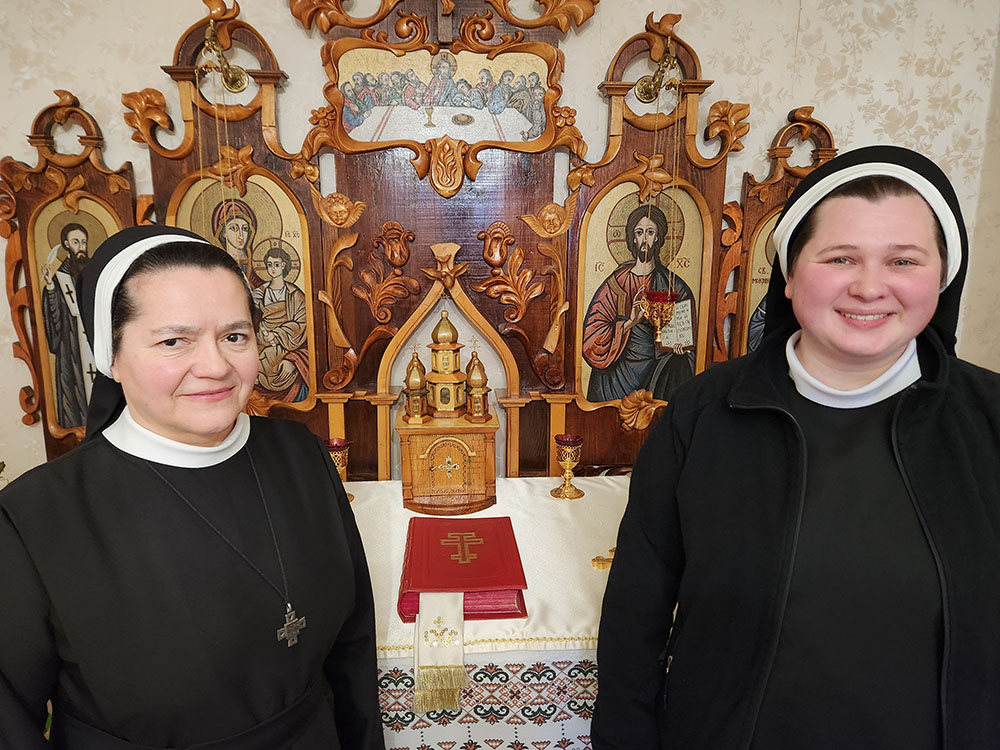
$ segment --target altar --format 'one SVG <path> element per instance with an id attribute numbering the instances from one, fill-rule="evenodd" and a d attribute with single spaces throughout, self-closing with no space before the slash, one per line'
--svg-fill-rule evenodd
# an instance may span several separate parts
<path id="1" fill-rule="evenodd" d="M 470 621 L 465 624 L 465 659 L 469 682 L 463 692 L 459 711 L 413 713 L 413 624 L 404 624 L 395 610 L 409 519 L 416 514 L 403 507 L 400 481 L 346 483 L 355 498 L 352 505 L 365 545 L 375 598 L 379 672 L 379 693 L 387 748 L 460 747 L 471 740 L 481 747 L 532 747 L 535 742 L 566 748 L 590 748 L 590 723 L 597 691 L 596 647 L 601 603 L 608 574 L 609 559 L 627 499 L 628 476 L 576 478 L 572 482 L 587 494 L 578 501 L 557 500 L 548 492 L 560 482 L 556 477 L 496 479 L 497 504 L 467 517 L 510 516 L 528 584 L 524 594 L 528 615 L 526 619 Z"/>

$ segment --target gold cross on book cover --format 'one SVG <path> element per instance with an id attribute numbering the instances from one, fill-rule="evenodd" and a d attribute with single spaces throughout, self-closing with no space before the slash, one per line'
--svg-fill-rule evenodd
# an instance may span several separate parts
<path id="1" fill-rule="evenodd" d="M 398 612 L 403 622 L 413 622 L 419 609 L 419 593 L 424 592 L 464 592 L 464 616 L 466 620 L 527 617 L 523 593 L 527 586 L 510 517 L 446 519 L 439 518 L 413 517 L 409 522 L 398 602 Z"/>

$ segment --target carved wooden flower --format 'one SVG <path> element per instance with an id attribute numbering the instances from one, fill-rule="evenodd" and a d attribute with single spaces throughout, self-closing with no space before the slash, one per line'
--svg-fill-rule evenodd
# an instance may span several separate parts
<path id="1" fill-rule="evenodd" d="M 155 89 L 147 88 L 137 92 L 122 94 L 121 102 L 131 111 L 124 115 L 125 123 L 137 131 L 131 135 L 132 140 L 141 143 L 147 142 L 144 129 L 152 130 L 152 123 L 167 130 L 172 129 L 172 121 L 165 111 L 166 105 L 164 94 Z"/>
<path id="2" fill-rule="evenodd" d="M 333 127 L 337 121 L 336 111 L 331 107 L 323 107 L 321 108 L 312 110 L 309 119 L 310 124 L 325 128 Z"/>
<path id="3" fill-rule="evenodd" d="M 622 424 L 622 428 L 626 431 L 637 430 L 645 430 L 650 424 L 657 410 L 667 403 L 654 398 L 650 391 L 640 388 L 621 399 L 618 410 Z"/>
<path id="4" fill-rule="evenodd" d="M 387 259 L 394 268 L 393 273 L 398 276 L 402 273 L 401 268 L 408 262 L 410 253 L 408 243 L 414 241 L 416 235 L 410 230 L 405 229 L 397 221 L 387 221 L 382 226 L 382 235 L 373 240 L 374 245 L 382 247 Z"/>
<path id="5" fill-rule="evenodd" d="M 530 301 L 544 292 L 543 282 L 533 280 L 534 272 L 528 268 L 522 268 L 524 261 L 524 251 L 518 246 L 511 253 L 506 274 L 492 276 L 473 286 L 474 291 L 486 294 L 493 299 L 498 299 L 504 305 L 509 306 L 503 316 L 509 323 L 517 323 L 523 318 Z"/>
<path id="6" fill-rule="evenodd" d="M 555 119 L 555 123 L 557 128 L 573 126 L 575 123 L 576 110 L 570 107 L 564 107 L 558 106 L 553 108 L 553 112 Z"/>
<path id="7" fill-rule="evenodd" d="M 241 196 L 246 194 L 246 183 L 255 167 L 252 154 L 253 150 L 252 143 L 238 149 L 227 144 L 220 147 L 220 161 L 208 169 L 209 173 L 222 179 L 223 183 L 236 187 Z"/>

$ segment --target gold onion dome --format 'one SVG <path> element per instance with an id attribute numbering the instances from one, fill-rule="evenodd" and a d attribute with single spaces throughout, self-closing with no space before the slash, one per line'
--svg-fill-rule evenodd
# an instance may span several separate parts
<path id="1" fill-rule="evenodd" d="M 469 387 L 480 388 L 485 386 L 487 382 L 487 376 L 483 365 L 481 361 L 478 357 L 478 353 L 473 350 L 467 370 L 467 382 Z"/>
<path id="2" fill-rule="evenodd" d="M 416 391 L 425 388 L 425 369 L 416 352 L 414 352 L 411 361 L 407 367 L 405 381 L 406 388 L 412 391 Z"/>
<path id="3" fill-rule="evenodd" d="M 457 343 L 458 339 L 458 332 L 448 318 L 448 311 L 441 311 L 441 319 L 435 327 L 432 333 L 432 339 L 435 344 L 450 344 Z"/>

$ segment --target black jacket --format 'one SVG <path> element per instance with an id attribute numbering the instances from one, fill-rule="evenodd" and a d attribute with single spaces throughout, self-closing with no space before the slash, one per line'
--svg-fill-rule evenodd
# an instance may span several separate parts
<path id="1" fill-rule="evenodd" d="M 748 747 L 777 644 L 789 582 L 805 484 L 804 441 L 786 406 L 791 388 L 781 340 L 775 339 L 754 355 L 714 367 L 678 395 L 655 426 L 638 459 L 604 603 L 598 649 L 600 688 L 592 735 L 595 749 L 703 748 L 713 750 Z M 893 423 L 894 449 L 938 567 L 946 622 L 941 694 L 947 750 L 980 750 L 1000 743 L 1000 376 L 946 355 L 938 337 L 928 329 L 919 344 L 923 378 L 902 394 Z"/>
<path id="2" fill-rule="evenodd" d="M 637 460 L 603 607 L 598 649 L 600 686 L 592 732 L 594 750 L 651 750 L 655 749 L 722 750 L 749 748 L 781 631 L 804 498 L 806 462 L 804 436 L 788 410 L 792 389 L 783 345 L 797 326 L 777 271 L 769 291 L 767 332 L 757 353 L 713 367 L 681 388 L 654 426 Z M 940 687 L 944 750 L 977 750 L 1000 747 L 1000 376 L 954 357 L 955 332 L 965 261 L 958 276 L 941 295 L 935 317 L 917 340 L 922 377 L 901 394 L 892 422 L 893 451 L 934 559 L 940 584 L 944 622 Z"/>

